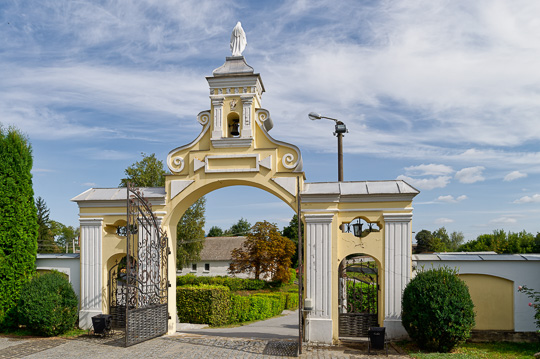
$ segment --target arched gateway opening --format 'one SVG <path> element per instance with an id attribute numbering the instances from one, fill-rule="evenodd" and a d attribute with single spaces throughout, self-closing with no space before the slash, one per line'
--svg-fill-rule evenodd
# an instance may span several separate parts
<path id="1" fill-rule="evenodd" d="M 165 233 L 169 251 L 166 274 L 159 275 L 161 280 L 168 276 L 166 327 L 169 334 L 176 332 L 176 292 L 173 286 L 176 273 L 176 225 L 187 208 L 204 195 L 218 189 L 233 186 L 247 186 L 259 188 L 279 198 L 296 212 L 301 206 L 300 217 L 305 224 L 304 243 L 303 291 L 306 307 L 302 312 L 305 329 L 303 341 L 331 343 L 339 340 L 339 321 L 340 265 L 350 254 L 363 253 L 376 261 L 378 278 L 377 315 L 379 324 L 386 326 L 389 337 L 397 337 L 404 333 L 401 323 L 401 294 L 411 275 L 411 240 L 412 200 L 419 192 L 402 181 L 381 181 L 306 183 L 299 147 L 273 139 L 268 133 L 274 125 L 269 112 L 261 107 L 261 97 L 265 90 L 261 78 L 246 62 L 243 56 L 227 57 L 225 63 L 206 78 L 209 85 L 210 108 L 199 113 L 196 119 L 203 128 L 197 138 L 189 144 L 174 148 L 168 155 L 166 161 L 170 173 L 163 188 L 143 188 L 139 191 L 151 205 L 155 221 Z M 79 321 L 81 328 L 91 328 L 93 316 L 110 312 L 108 278 L 111 269 L 126 253 L 127 240 L 118 229 L 126 224 L 126 188 L 110 188 L 106 189 L 90 189 L 73 199 L 79 206 L 81 233 L 81 299 Z M 378 231 L 360 237 L 343 229 L 360 218 L 368 223 L 377 224 Z"/>

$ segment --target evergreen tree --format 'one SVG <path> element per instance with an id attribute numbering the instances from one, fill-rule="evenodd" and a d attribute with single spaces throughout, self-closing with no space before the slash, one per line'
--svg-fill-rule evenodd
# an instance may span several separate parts
<path id="1" fill-rule="evenodd" d="M 198 261 L 200 258 L 200 253 L 204 246 L 204 241 L 205 235 L 204 231 L 205 219 L 205 205 L 206 201 L 205 197 L 202 197 L 186 210 L 177 225 L 177 268 L 181 269 L 188 265 L 189 263 Z"/>
<path id="2" fill-rule="evenodd" d="M 247 235 L 251 228 L 251 224 L 246 220 L 242 217 L 238 222 L 232 225 L 229 229 L 224 232 L 224 236 L 236 237 L 237 236 L 243 236 Z"/>
<path id="3" fill-rule="evenodd" d="M 295 251 L 291 259 L 293 267 L 298 267 L 298 218 L 297 214 L 294 214 L 288 226 L 284 227 L 282 233 L 283 236 L 290 239 L 295 245 Z M 304 226 L 302 222 L 301 227 L 302 234 L 304 230 Z"/>
<path id="4" fill-rule="evenodd" d="M 9 316 L 18 300 L 20 291 L 25 282 L 34 274 L 37 249 L 37 238 L 38 234 L 37 213 L 33 197 L 32 178 L 31 171 L 33 162 L 31 145 L 26 137 L 14 128 L 5 128 L 0 125 L 0 326 L 8 324 Z"/>
<path id="5" fill-rule="evenodd" d="M 212 226 L 209 231 L 207 235 L 207 237 L 219 237 L 223 236 L 223 230 L 219 227 L 215 226 Z"/>
<path id="6" fill-rule="evenodd" d="M 56 253 L 61 252 L 60 248 L 56 244 L 54 239 L 55 235 L 55 229 L 52 222 L 49 217 L 50 210 L 48 209 L 46 204 L 43 198 L 37 197 L 35 201 L 37 212 L 38 234 L 37 240 L 38 246 L 38 253 Z"/>

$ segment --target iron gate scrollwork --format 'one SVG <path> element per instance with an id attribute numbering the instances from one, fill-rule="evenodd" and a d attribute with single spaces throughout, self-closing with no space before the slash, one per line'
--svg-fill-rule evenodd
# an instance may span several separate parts
<path id="1" fill-rule="evenodd" d="M 128 184 L 127 191 L 127 224 L 125 228 L 126 240 L 126 257 L 112 267 L 109 273 L 110 313 L 113 317 L 113 326 L 117 328 L 125 328 L 125 345 L 129 346 L 167 333 L 169 316 L 167 303 L 169 283 L 168 278 L 168 257 L 171 252 L 168 246 L 168 238 L 162 230 L 159 222 L 152 211 L 151 205 L 143 196 L 142 192 Z"/>
<path id="2" fill-rule="evenodd" d="M 369 328 L 378 326 L 378 270 L 376 262 L 370 257 L 366 256 L 348 256 L 341 264 L 339 270 L 339 337 L 363 337 L 368 335 Z"/>

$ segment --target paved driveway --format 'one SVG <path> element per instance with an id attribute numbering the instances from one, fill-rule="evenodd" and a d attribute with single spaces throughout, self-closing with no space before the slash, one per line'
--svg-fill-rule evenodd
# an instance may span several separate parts
<path id="1" fill-rule="evenodd" d="M 72 339 L 18 339 L 0 337 L 0 359 L 16 358 L 65 359 L 73 358 L 80 359 L 90 358 L 94 359 L 137 358 L 187 358 L 191 359 L 204 358 L 283 358 L 294 357 L 297 351 L 298 325 L 298 311 L 282 316 L 236 328 L 216 329 L 185 329 L 181 326 L 178 332 L 174 335 L 157 338 L 127 348 L 123 348 L 123 338 L 121 332 L 105 338 L 96 337 L 87 335 Z M 367 356 L 367 343 L 350 343 L 339 347 L 327 346 L 304 345 L 301 358 L 335 359 L 387 358 L 382 351 Z M 390 347 L 390 358 L 409 358 L 400 354 L 396 348 Z"/>

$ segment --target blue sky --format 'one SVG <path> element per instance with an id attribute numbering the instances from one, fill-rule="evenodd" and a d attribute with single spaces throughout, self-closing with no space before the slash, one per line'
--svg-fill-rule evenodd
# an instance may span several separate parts
<path id="1" fill-rule="evenodd" d="M 127 0 L 117 1 L 4 1 L 0 2 L 0 123 L 17 126 L 30 137 L 34 153 L 34 194 L 44 198 L 51 210 L 51 218 L 71 226 L 78 223 L 77 206 L 69 199 L 91 187 L 117 187 L 126 167 L 140 159 L 140 153 L 155 153 L 163 161 L 170 150 L 192 141 L 201 131 L 195 115 L 210 108 L 206 78 L 229 57 L 230 34 L 237 21 L 241 21 L 247 36 L 246 61 L 261 75 L 267 92 L 262 97 L 263 107 L 269 110 L 274 121 L 273 137 L 300 146 L 308 182 L 336 181 L 336 142 L 331 121 L 310 121 L 306 115 L 313 110 L 344 121 L 350 130 L 344 139 L 344 178 L 349 181 L 403 179 L 422 191 L 414 201 L 413 231 L 445 227 L 450 231 L 462 231 L 468 241 L 496 229 L 538 233 L 540 205 L 540 67 L 540 1 L 446 1 L 426 0 L 386 1 L 160 1 Z M 294 213 L 276 198 L 257 189 L 237 187 L 216 191 L 207 197 L 207 229 L 214 224 L 226 229 L 242 216 L 251 222 L 266 219 L 283 227 Z"/>

